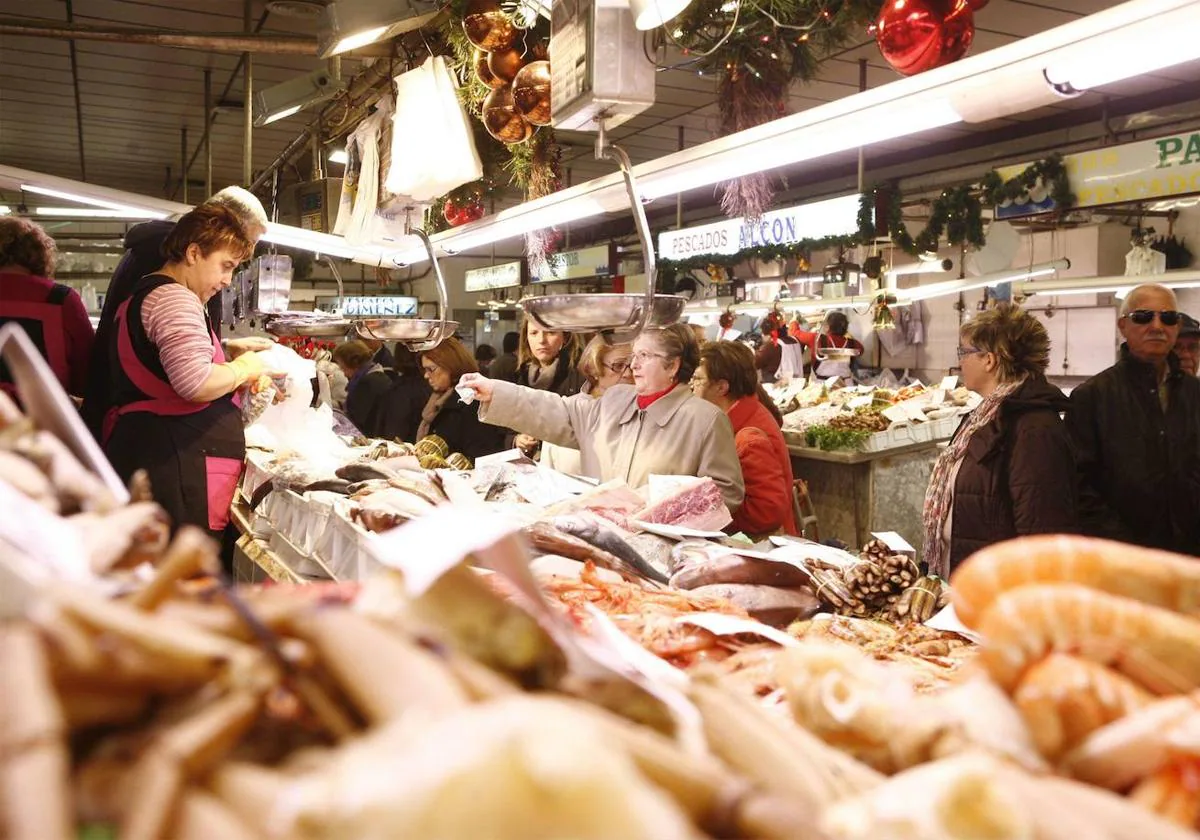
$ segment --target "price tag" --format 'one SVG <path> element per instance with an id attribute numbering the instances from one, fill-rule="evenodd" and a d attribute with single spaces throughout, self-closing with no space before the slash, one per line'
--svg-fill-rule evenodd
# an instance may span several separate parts
<path id="1" fill-rule="evenodd" d="M 873 401 L 873 397 L 868 394 L 855 397 L 846 402 L 846 407 L 852 410 L 862 407 L 869 407 Z"/>
<path id="2" fill-rule="evenodd" d="M 952 391 L 957 387 L 958 381 L 958 376 L 954 375 L 946 375 L 941 381 L 938 388 L 944 391 Z"/>
<path id="3" fill-rule="evenodd" d="M 826 379 L 824 383 L 825 387 L 831 390 L 835 388 L 838 384 L 841 378 L 837 376 L 831 376 Z"/>
<path id="4" fill-rule="evenodd" d="M 871 532 L 873 537 L 880 540 L 891 550 L 896 553 L 909 553 L 915 555 L 915 548 L 909 544 L 899 533 L 892 531 L 887 531 L 883 532 Z"/>
<path id="5" fill-rule="evenodd" d="M 944 404 L 947 396 L 947 391 L 940 388 L 930 392 L 928 400 L 928 404 L 935 406 Z"/>
<path id="6" fill-rule="evenodd" d="M 714 613 L 696 613 L 681 616 L 676 619 L 677 623 L 687 624 L 704 629 L 718 636 L 748 634 L 756 635 L 774 642 L 785 647 L 800 647 L 798 640 L 784 632 L 756 621 L 729 615 Z"/>
<path id="7" fill-rule="evenodd" d="M 524 461 L 528 463 L 534 463 L 518 448 L 512 449 L 480 457 L 476 459 L 475 464 L 476 469 L 498 464 Z"/>
<path id="8" fill-rule="evenodd" d="M 957 616 L 952 603 L 937 613 L 925 622 L 925 626 L 944 631 L 952 632 L 962 636 L 973 642 L 982 643 L 982 636 L 966 627 Z"/>
<path id="9" fill-rule="evenodd" d="M 906 422 L 910 419 L 907 411 L 904 407 L 902 403 L 887 407 L 882 413 L 884 417 L 893 423 L 902 423 Z"/>

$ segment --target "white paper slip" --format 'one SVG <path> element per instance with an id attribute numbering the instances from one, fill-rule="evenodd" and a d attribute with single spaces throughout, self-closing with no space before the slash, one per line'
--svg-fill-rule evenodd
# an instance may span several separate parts
<path id="1" fill-rule="evenodd" d="M 714 613 L 694 613 L 681 616 L 676 619 L 677 623 L 689 624 L 706 630 L 718 636 L 748 634 L 754 634 L 785 647 L 799 647 L 798 640 L 784 632 L 756 621 L 729 615 Z"/>
<path id="2" fill-rule="evenodd" d="M 981 635 L 971 630 L 961 623 L 952 603 L 927 620 L 924 625 L 938 630 L 953 632 L 966 638 L 975 643 L 981 643 L 983 639 Z"/>
<path id="3" fill-rule="evenodd" d="M 927 418 L 922 406 L 913 401 L 906 401 L 897 405 L 903 408 L 909 420 L 916 422 L 925 422 Z"/>
<path id="4" fill-rule="evenodd" d="M 883 410 L 881 414 L 892 423 L 904 423 L 909 421 L 909 416 L 902 404 L 895 404 Z"/>
<path id="5" fill-rule="evenodd" d="M 824 383 L 827 388 L 832 389 L 836 387 L 841 377 L 836 376 L 832 376 L 825 379 Z"/>
<path id="6" fill-rule="evenodd" d="M 904 539 L 901 535 L 894 531 L 887 531 L 883 532 L 871 532 L 873 537 L 883 542 L 888 548 L 897 553 L 911 553 L 915 555 L 915 548 Z"/>
<path id="7" fill-rule="evenodd" d="M 873 397 L 868 394 L 855 397 L 846 402 L 846 406 L 851 410 L 863 407 L 869 407 L 873 401 Z"/>
<path id="8" fill-rule="evenodd" d="M 952 391 L 958 386 L 958 376 L 954 375 L 948 375 L 943 377 L 943 378 L 938 386 L 939 389 L 946 391 Z"/>
<path id="9" fill-rule="evenodd" d="M 405 587 L 410 596 L 418 597 L 444 574 L 471 554 L 489 548 L 520 529 L 520 523 L 509 518 L 475 507 L 466 508 L 447 505 L 437 507 L 431 512 L 406 524 L 382 534 L 370 542 L 371 550 L 381 564 L 401 571 L 404 575 Z"/>
<path id="10" fill-rule="evenodd" d="M 657 523 L 651 523 L 633 519 L 632 523 L 646 532 L 671 539 L 718 539 L 726 536 L 722 531 L 707 531 L 684 527 Z"/>
<path id="11" fill-rule="evenodd" d="M 523 460 L 529 463 L 532 463 L 518 447 L 512 449 L 480 457 L 476 459 L 475 464 L 476 469 L 487 466 L 519 461 Z"/>
<path id="12" fill-rule="evenodd" d="M 928 404 L 936 406 L 944 404 L 946 399 L 947 391 L 944 389 L 939 388 L 934 390 L 929 393 Z"/>
<path id="13" fill-rule="evenodd" d="M 860 562 L 858 558 L 848 552 L 828 546 L 816 543 L 795 543 L 775 549 L 769 555 L 770 559 L 782 562 L 792 562 L 797 559 L 802 561 L 806 558 L 818 559 L 839 566 L 850 566 Z"/>

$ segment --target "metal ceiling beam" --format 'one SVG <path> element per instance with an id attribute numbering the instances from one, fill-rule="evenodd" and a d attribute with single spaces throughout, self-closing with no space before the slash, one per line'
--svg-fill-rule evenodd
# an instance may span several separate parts
<path id="1" fill-rule="evenodd" d="M 318 41 L 314 38 L 275 34 L 203 33 L 174 30 L 125 27 L 105 27 L 32 18 L 0 17 L 0 35 L 77 40 L 87 40 L 114 43 L 131 43 L 228 53 L 256 52 L 262 54 L 272 54 L 318 56 Z"/>

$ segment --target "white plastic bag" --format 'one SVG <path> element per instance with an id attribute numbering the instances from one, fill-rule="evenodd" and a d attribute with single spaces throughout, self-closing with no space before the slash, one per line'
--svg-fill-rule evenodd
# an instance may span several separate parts
<path id="1" fill-rule="evenodd" d="M 467 115 L 457 95 L 455 78 L 444 56 L 433 56 L 418 68 L 395 77 L 396 97 L 390 167 L 384 185 L 389 192 L 411 198 L 414 203 L 427 202 L 460 186 L 483 177 L 482 164 L 475 147 Z"/>

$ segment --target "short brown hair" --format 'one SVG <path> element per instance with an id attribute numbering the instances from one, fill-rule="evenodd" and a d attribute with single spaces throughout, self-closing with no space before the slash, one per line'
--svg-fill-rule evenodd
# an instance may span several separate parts
<path id="1" fill-rule="evenodd" d="M 194 243 L 199 247 L 202 254 L 207 257 L 217 250 L 228 250 L 241 260 L 246 260 L 253 252 L 255 246 L 239 216 L 227 207 L 209 202 L 198 206 L 181 217 L 163 243 L 162 252 L 167 263 L 178 263 L 184 261 L 189 246 Z"/>
<path id="2" fill-rule="evenodd" d="M 55 242 L 40 225 L 25 219 L 13 217 L 0 217 L 0 266 L 16 265 L 37 276 L 49 278 L 54 276 L 57 253 Z"/>
<path id="3" fill-rule="evenodd" d="M 758 381 L 754 352 L 743 343 L 731 341 L 706 342 L 700 349 L 700 360 L 710 381 L 725 381 L 728 385 L 728 394 L 733 400 L 754 395 L 766 407 L 778 424 L 782 425 L 782 414 Z"/>
<path id="4" fill-rule="evenodd" d="M 629 343 L 608 344 L 601 335 L 595 335 L 587 344 L 581 353 L 577 368 L 580 373 L 587 381 L 589 388 L 593 388 L 599 380 L 604 357 L 608 351 L 618 349 L 625 349 L 632 353 L 632 347 Z"/>
<path id="5" fill-rule="evenodd" d="M 454 336 L 445 339 L 435 347 L 421 354 L 423 359 L 427 359 L 448 372 L 452 383 L 456 383 L 461 376 L 466 373 L 478 373 L 479 369 L 475 360 L 463 343 Z"/>
<path id="6" fill-rule="evenodd" d="M 360 340 L 350 340 L 339 344 L 332 352 L 332 362 L 357 370 L 373 358 L 374 353 L 366 343 Z"/>
<path id="7" fill-rule="evenodd" d="M 700 362 L 700 345 L 688 324 L 677 323 L 669 326 L 649 328 L 644 331 L 645 335 L 654 337 L 668 358 L 679 358 L 681 367 L 676 375 L 676 383 L 688 383 Z"/>
<path id="8" fill-rule="evenodd" d="M 1014 304 L 1003 303 L 982 312 L 961 327 L 960 335 L 976 349 L 997 355 L 1001 380 L 1006 382 L 1015 380 L 1027 375 L 1043 375 L 1049 363 L 1050 339 L 1044 325 L 1031 314 Z"/>

